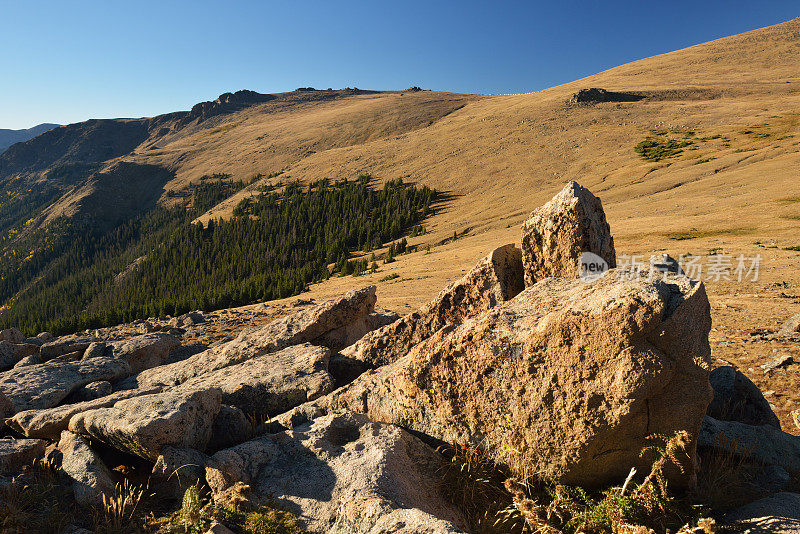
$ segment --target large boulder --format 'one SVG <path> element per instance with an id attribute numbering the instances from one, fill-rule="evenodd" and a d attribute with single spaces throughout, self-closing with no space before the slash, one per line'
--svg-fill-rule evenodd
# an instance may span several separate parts
<path id="1" fill-rule="evenodd" d="M 696 436 L 713 393 L 708 380 L 710 308 L 703 284 L 672 273 L 653 281 L 614 271 L 589 285 L 579 280 L 549 279 L 532 285 L 512 300 L 467 321 L 451 331 L 441 331 L 415 347 L 405 357 L 369 373 L 314 403 L 326 409 L 343 408 L 367 414 L 371 419 L 396 424 L 444 441 L 487 448 L 499 461 L 569 484 L 596 485 L 624 478 L 632 466 L 644 471 L 652 459 L 640 455 L 654 433 L 669 436 L 681 431 L 688 433 L 681 473 L 669 474 L 677 485 L 693 484 L 696 470 Z"/>
<path id="2" fill-rule="evenodd" d="M 77 502 L 83 506 L 102 505 L 102 495 L 113 495 L 115 484 L 114 478 L 111 472 L 83 437 L 68 431 L 62 431 L 58 445 L 58 449 L 62 455 L 61 469 L 67 476 L 73 480 L 73 490 Z"/>
<path id="3" fill-rule="evenodd" d="M 350 413 L 334 413 L 291 431 L 261 437 L 215 454 L 207 463 L 206 478 L 214 494 L 218 495 L 239 482 L 249 485 L 252 492 L 250 498 L 257 504 L 276 503 L 298 514 L 306 529 L 315 532 L 339 533 L 420 532 L 442 533 L 457 532 L 466 527 L 462 514 L 439 494 L 436 473 L 443 460 L 436 452 L 417 438 L 394 426 L 372 422 L 362 415 Z"/>
<path id="4" fill-rule="evenodd" d="M 35 460 L 43 457 L 47 443 L 46 441 L 37 439 L 20 439 L 4 438 L 0 440 L 0 475 L 9 475 L 16 476 L 24 466 L 29 465 Z"/>
<path id="5" fill-rule="evenodd" d="M 326 333 L 315 340 L 315 344 L 321 345 L 330 348 L 332 352 L 337 352 L 353 344 L 370 332 L 397 321 L 400 317 L 397 313 L 385 311 L 375 311 L 367 315 L 363 316 L 357 320 L 344 326 Z"/>
<path id="6" fill-rule="evenodd" d="M 144 370 L 161 365 L 166 361 L 171 351 L 181 345 L 180 341 L 174 336 L 164 333 L 151 333 L 138 336 L 125 340 L 109 343 L 107 349 L 112 357 L 125 360 L 131 365 L 131 374 L 136 374 Z"/>
<path id="7" fill-rule="evenodd" d="M 0 418 L 4 418 L 9 416 L 13 414 L 15 410 L 13 405 L 9 399 L 0 391 Z"/>
<path id="8" fill-rule="evenodd" d="M 734 421 L 719 421 L 707 415 L 703 421 L 699 436 L 699 446 L 732 453 L 764 466 L 777 466 L 783 468 L 792 476 L 800 476 L 800 437 L 783 432 L 771 425 L 754 426 Z"/>
<path id="9" fill-rule="evenodd" d="M 764 397 L 759 388 L 742 373 L 731 366 L 724 366 L 715 369 L 711 372 L 709 378 L 714 391 L 714 397 L 708 409 L 708 415 L 718 420 L 729 421 L 736 421 L 750 425 L 762 425 L 767 424 L 779 429 L 781 428 L 779 420 Z"/>
<path id="10" fill-rule="evenodd" d="M 150 387 L 156 385 L 172 386 L 180 384 L 192 378 L 297 344 L 312 342 L 329 332 L 349 324 L 373 312 L 376 299 L 374 285 L 362 289 L 351 291 L 340 297 L 276 320 L 263 327 L 245 329 L 231 342 L 194 355 L 182 361 L 144 371 L 134 378 L 126 382 L 127 387 Z"/>
<path id="11" fill-rule="evenodd" d="M 109 358 L 94 358 L 81 361 L 61 361 L 55 360 L 36 365 L 15 368 L 0 374 L 0 391 L 13 403 L 15 411 L 49 408 L 57 405 L 75 390 L 87 384 L 100 380 L 115 381 L 130 375 L 130 366 L 126 361 Z"/>
<path id="12" fill-rule="evenodd" d="M 5 340 L 0 340 L 0 371 L 12 368 L 19 360 L 16 356 L 15 345 Z"/>
<path id="13" fill-rule="evenodd" d="M 610 268 L 616 267 L 616 256 L 614 244 L 601 201 L 588 190 L 572 180 L 547 203 L 533 212 L 528 220 L 523 224 L 522 247 L 522 259 L 525 271 L 525 285 L 529 286 L 538 281 L 549 277 L 576 278 L 581 274 L 580 260 L 583 253 L 590 252 L 602 258 Z"/>
<path id="14" fill-rule="evenodd" d="M 145 390 L 125 390 L 97 399 L 45 409 L 21 411 L 5 422 L 8 426 L 28 437 L 49 439 L 54 441 L 59 439 L 60 433 L 68 428 L 69 420 L 75 415 L 87 411 L 99 408 L 110 407 L 122 400 L 135 397 L 159 392 L 161 388 L 152 388 Z"/>
<path id="15" fill-rule="evenodd" d="M 212 427 L 212 434 L 207 446 L 209 451 L 215 451 L 231 447 L 244 442 L 251 438 L 254 432 L 254 426 L 243 411 L 237 407 L 223 404 L 221 407 Z"/>
<path id="16" fill-rule="evenodd" d="M 128 452 L 152 461 L 156 460 L 165 446 L 204 450 L 211 436 L 212 426 L 221 406 L 221 391 L 214 388 L 194 391 L 170 391 L 118 401 L 113 407 L 95 409 L 77 414 L 70 419 L 69 430 L 101 441 L 121 451 Z"/>
<path id="17" fill-rule="evenodd" d="M 327 371 L 330 353 L 328 348 L 314 346 L 307 343 L 286 348 L 279 351 L 258 356 L 237 364 L 229 366 L 191 378 L 179 386 L 176 390 L 196 390 L 217 388 L 221 391 L 223 403 L 235 406 L 249 414 L 265 416 L 277 415 L 307 401 L 328 393 L 333 390 L 333 379 Z"/>
<path id="18" fill-rule="evenodd" d="M 368 366 L 377 367 L 394 361 L 403 356 L 415 345 L 430 337 L 439 330 L 456 325 L 467 319 L 513 298 L 523 289 L 521 251 L 511 243 L 496 249 L 484 258 L 463 277 L 449 285 L 430 302 L 421 308 L 382 328 L 372 331 L 353 345 L 341 351 L 341 357 L 347 360 L 362 362 Z"/>

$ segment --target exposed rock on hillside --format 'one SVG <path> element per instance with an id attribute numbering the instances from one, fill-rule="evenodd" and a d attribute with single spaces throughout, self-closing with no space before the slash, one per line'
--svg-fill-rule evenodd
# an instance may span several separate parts
<path id="1" fill-rule="evenodd" d="M 572 96 L 570 100 L 571 103 L 587 103 L 610 102 L 632 102 L 641 100 L 646 97 L 641 94 L 609 91 L 601 88 L 589 88 L 587 89 L 581 89 Z"/>
<path id="2" fill-rule="evenodd" d="M 403 356 L 415 345 L 428 338 L 441 329 L 454 326 L 471 317 L 511 299 L 523 289 L 521 252 L 512 243 L 495 250 L 480 262 L 462 278 L 441 291 L 438 296 L 422 308 L 382 328 L 373 331 L 351 346 L 342 351 L 342 357 L 347 360 L 355 360 L 373 368 L 392 362 Z"/>
<path id="3" fill-rule="evenodd" d="M 452 505 L 445 501 L 438 490 L 435 474 L 443 461 L 435 451 L 408 433 L 394 426 L 371 422 L 365 416 L 346 412 L 327 415 L 293 431 L 261 437 L 215 454 L 208 462 L 206 477 L 215 494 L 220 494 L 238 482 L 250 485 L 254 502 L 266 504 L 271 501 L 297 512 L 307 528 L 315 532 L 342 533 L 365 533 L 416 532 L 443 533 L 460 532 L 466 525 L 461 513 Z"/>
<path id="4" fill-rule="evenodd" d="M 41 364 L 15 368 L 0 374 L 0 391 L 13 403 L 15 411 L 49 408 L 57 405 L 76 389 L 94 381 L 103 380 L 115 381 L 130 375 L 130 365 L 122 360 L 106 358 L 93 358 L 88 360 L 76 361 L 61 361 L 55 360 Z"/>
<path id="5" fill-rule="evenodd" d="M 69 421 L 73 415 L 98 408 L 110 407 L 119 401 L 138 396 L 156 393 L 160 391 L 159 387 L 142 390 L 131 390 L 121 391 L 98 399 L 59 406 L 47 409 L 21 411 L 6 421 L 7 425 L 28 437 L 43 438 L 54 440 L 58 439 L 62 431 L 68 428 Z"/>
<path id="6" fill-rule="evenodd" d="M 708 382 L 710 307 L 702 284 L 670 274 L 662 281 L 618 280 L 612 275 L 590 284 L 577 280 L 553 279 L 537 283 L 509 301 L 450 330 L 443 330 L 415 347 L 408 355 L 367 375 L 319 402 L 323 405 L 366 413 L 371 419 L 396 424 L 448 442 L 488 447 L 497 459 L 570 484 L 594 485 L 624 477 L 632 465 L 645 469 L 649 462 L 639 457 L 648 436 L 686 430 L 690 436 L 683 476 L 673 475 L 675 482 L 690 483 L 695 475 L 695 439 L 713 391 Z"/>
<path id="7" fill-rule="evenodd" d="M 333 380 L 327 371 L 330 353 L 327 348 L 314 346 L 309 343 L 290 347 L 277 352 L 254 357 L 243 362 L 200 375 L 185 382 L 173 391 L 188 391 L 218 388 L 222 396 L 222 402 L 235 406 L 250 414 L 276 415 L 308 400 L 312 400 L 331 391 L 333 387 Z"/>
<path id="8" fill-rule="evenodd" d="M 350 291 L 341 298 L 332 300 L 274 321 L 265 327 L 245 330 L 232 342 L 195 355 L 185 360 L 140 373 L 129 385 L 141 387 L 151 387 L 157 385 L 177 385 L 193 377 L 232 365 L 300 343 L 312 342 L 329 332 L 348 325 L 373 312 L 376 299 L 374 285 L 360 290 Z"/>
<path id="9" fill-rule="evenodd" d="M 212 426 L 221 406 L 221 392 L 217 388 L 191 392 L 177 391 L 152 394 L 119 401 L 113 407 L 90 410 L 73 416 L 69 423 L 69 430 L 102 441 L 118 449 L 155 461 L 165 446 L 184 447 L 204 450 L 211 436 Z"/>
<path id="10" fill-rule="evenodd" d="M 550 201 L 533 212 L 528 220 L 523 224 L 522 247 L 522 260 L 524 264 L 526 287 L 547 277 L 575 278 L 580 275 L 580 261 L 582 253 L 591 252 L 603 259 L 609 268 L 616 267 L 616 256 L 613 239 L 600 200 L 585 188 L 572 181 Z"/>

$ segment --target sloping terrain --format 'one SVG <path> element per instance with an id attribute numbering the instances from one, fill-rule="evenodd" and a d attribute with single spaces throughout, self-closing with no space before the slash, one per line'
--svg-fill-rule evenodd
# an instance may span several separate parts
<path id="1" fill-rule="evenodd" d="M 408 239 L 420 252 L 404 255 L 364 279 L 334 278 L 311 287 L 311 294 L 322 299 L 354 286 L 377 282 L 383 304 L 402 312 L 418 306 L 499 242 L 516 242 L 520 222 L 569 180 L 574 179 L 601 196 L 621 255 L 645 258 L 656 252 L 698 255 L 707 264 L 710 252 L 761 258 L 758 281 L 707 279 L 715 323 L 712 338 L 716 360 L 732 362 L 746 371 L 763 390 L 776 392 L 772 398 L 786 427 L 794 401 L 787 393 L 800 385 L 800 380 L 788 373 L 763 373 L 758 366 L 778 353 L 798 354 L 797 346 L 760 340 L 753 332 L 776 328 L 800 309 L 800 273 L 796 270 L 800 209 L 800 18 L 789 22 L 627 64 L 572 83 L 525 95 L 481 96 L 434 92 L 298 91 L 281 95 L 228 94 L 187 111 L 154 118 L 84 123 L 52 131 L 0 155 L 0 182 L 5 188 L 16 178 L 35 187 L 56 188 L 42 199 L 36 212 L 25 212 L 15 220 L 19 230 L 30 219 L 29 232 L 60 217 L 90 218 L 105 198 L 99 184 L 122 163 L 169 174 L 160 179 L 146 178 L 156 189 L 131 204 L 151 207 L 156 195 L 165 206 L 175 204 L 181 190 L 208 174 L 223 173 L 250 184 L 229 200 L 216 206 L 199 219 L 229 217 L 238 203 L 268 183 L 285 182 L 287 176 L 307 182 L 369 174 L 381 180 L 403 177 L 447 193 L 421 236 Z M 594 86 L 632 96 L 614 101 L 573 102 L 574 93 Z"/>

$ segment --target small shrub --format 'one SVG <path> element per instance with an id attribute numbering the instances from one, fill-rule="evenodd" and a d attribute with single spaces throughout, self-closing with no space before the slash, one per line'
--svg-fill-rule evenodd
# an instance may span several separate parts
<path id="1" fill-rule="evenodd" d="M 656 162 L 664 159 L 676 156 L 683 152 L 683 148 L 692 145 L 694 141 L 688 140 L 678 141 L 673 139 L 663 140 L 648 138 L 638 143 L 634 149 L 644 160 Z"/>

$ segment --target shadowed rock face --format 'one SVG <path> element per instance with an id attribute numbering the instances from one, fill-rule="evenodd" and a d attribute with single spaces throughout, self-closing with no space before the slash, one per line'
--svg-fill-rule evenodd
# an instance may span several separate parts
<path id="1" fill-rule="evenodd" d="M 424 307 L 382 328 L 372 331 L 353 345 L 341 351 L 343 358 L 362 362 L 369 367 L 375 367 L 389 363 L 405 355 L 415 345 L 428 338 L 441 329 L 457 325 L 471 317 L 511 299 L 523 289 L 521 252 L 512 243 L 495 250 L 482 260 L 461 279 L 452 283 Z"/>
<path id="2" fill-rule="evenodd" d="M 587 189 L 572 181 L 547 203 L 533 212 L 528 220 L 523 224 L 522 241 L 522 259 L 525 271 L 525 285 L 529 286 L 540 280 L 550 277 L 567 278 L 577 278 L 580 274 L 579 262 L 583 252 L 591 252 L 604 259 L 610 269 L 616 266 L 616 256 L 613 238 L 600 200 Z"/>
<path id="3" fill-rule="evenodd" d="M 769 403 L 755 384 L 739 371 L 729 366 L 724 366 L 713 370 L 710 375 L 710 379 L 714 392 L 714 398 L 708 409 L 708 415 L 718 420 L 729 421 L 735 421 L 751 425 L 770 425 L 780 430 L 780 422 L 770 407 Z"/>
<path id="4" fill-rule="evenodd" d="M 73 480 L 73 489 L 77 502 L 85 506 L 102 505 L 102 495 L 113 495 L 115 482 L 111 472 L 98 456 L 90 447 L 87 441 L 82 437 L 74 433 L 64 430 L 58 443 L 58 448 L 62 455 L 61 468 L 67 476 Z"/>
<path id="5" fill-rule="evenodd" d="M 570 103 L 587 103 L 610 102 L 634 102 L 644 99 L 645 95 L 634 93 L 618 92 L 610 91 L 600 88 L 579 89 L 570 99 Z"/>
<path id="6" fill-rule="evenodd" d="M 403 532 L 454 533 L 466 526 L 462 514 L 440 495 L 436 472 L 443 460 L 434 450 L 404 430 L 393 426 L 371 422 L 364 415 L 342 412 L 322 417 L 312 423 L 284 433 L 263 436 L 217 453 L 206 464 L 206 478 L 216 496 L 238 483 L 248 484 L 252 491 L 251 499 L 259 503 L 277 503 L 299 514 L 306 528 L 313 532 L 340 533 L 378 533 Z"/>
<path id="7" fill-rule="evenodd" d="M 686 430 L 690 437 L 686 458 L 682 458 L 685 474 L 670 473 L 674 484 L 691 484 L 696 470 L 695 449 L 697 432 L 713 393 L 708 381 L 710 309 L 703 285 L 672 273 L 655 282 L 639 279 L 618 279 L 614 270 L 605 277 L 588 285 L 580 280 L 548 279 L 533 285 L 510 301 L 464 322 L 454 329 L 443 329 L 413 348 L 405 357 L 366 375 L 316 403 L 329 409 L 343 408 L 367 414 L 370 419 L 397 424 L 444 441 L 486 447 L 501 461 L 568 484 L 595 485 L 623 479 L 632 466 L 646 470 L 650 460 L 639 457 L 648 436 Z"/>

